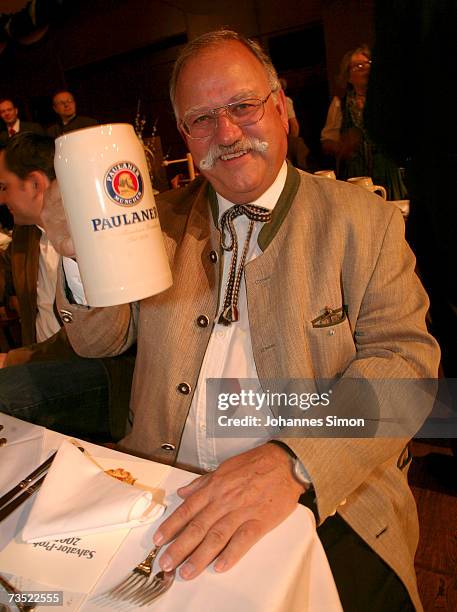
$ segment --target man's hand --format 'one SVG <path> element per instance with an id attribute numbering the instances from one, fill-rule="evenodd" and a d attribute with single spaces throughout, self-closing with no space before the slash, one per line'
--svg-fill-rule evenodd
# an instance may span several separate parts
<path id="1" fill-rule="evenodd" d="M 154 536 L 154 544 L 164 544 L 176 538 L 161 557 L 159 563 L 164 571 L 169 571 L 186 560 L 179 573 L 185 579 L 195 578 L 218 556 L 214 569 L 219 572 L 229 570 L 260 539 L 269 531 L 278 525 L 295 509 L 299 497 L 305 490 L 293 477 L 290 458 L 286 451 L 273 444 L 266 444 L 227 460 L 220 465 L 216 471 L 198 478 L 188 485 L 177 490 L 179 495 L 185 500 L 173 514 L 163 522 Z"/>
<path id="2" fill-rule="evenodd" d="M 41 212 L 41 220 L 47 235 L 58 253 L 68 257 L 74 257 L 75 253 L 73 243 L 68 226 L 62 202 L 59 187 L 55 179 L 45 193 L 43 208 Z"/>
<path id="3" fill-rule="evenodd" d="M 0 369 L 4 367 L 6 367 L 6 363 L 7 353 L 0 353 Z"/>

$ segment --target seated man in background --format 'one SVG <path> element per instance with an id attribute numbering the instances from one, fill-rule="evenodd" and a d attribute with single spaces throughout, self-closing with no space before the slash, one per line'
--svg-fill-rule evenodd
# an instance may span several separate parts
<path id="1" fill-rule="evenodd" d="M 0 129 L 0 144 L 4 145 L 7 143 L 8 139 L 20 132 L 28 131 L 40 134 L 44 134 L 44 130 L 38 123 L 22 121 L 19 117 L 19 112 L 17 106 L 11 99 L 5 98 L 0 99 L 0 118 L 3 120 L 4 128 Z"/>
<path id="2" fill-rule="evenodd" d="M 57 272 L 59 257 L 40 225 L 40 216 L 45 191 L 54 177 L 54 141 L 51 137 L 29 133 L 21 133 L 9 141 L 5 149 L 0 152 L 0 182 L 3 186 L 2 199 L 13 214 L 15 225 L 12 241 L 0 257 L 0 274 L 3 279 L 4 295 L 0 295 L 0 300 L 8 304 L 11 296 L 15 296 L 18 305 L 24 346 L 0 355 L 0 395 L 0 411 L 73 435 L 104 439 L 118 438 L 122 435 L 127 413 L 134 359 L 132 355 L 117 359 L 96 360 L 84 359 L 76 355 L 68 342 L 65 331 L 54 307 Z"/>
<path id="3" fill-rule="evenodd" d="M 166 463 L 190 466 L 203 475 L 178 491 L 184 503 L 161 524 L 153 539 L 156 545 L 172 542 L 158 561 L 167 572 L 179 566 L 182 578 L 191 580 L 213 561 L 216 573 L 229 570 L 254 544 L 290 514 L 303 494 L 313 512 L 345 611 L 400 612 L 421 608 L 413 565 L 419 527 L 414 502 L 406 480 L 405 438 L 301 437 L 271 440 L 267 437 L 214 437 L 206 424 L 217 415 L 217 405 L 207 401 L 207 379 L 255 379 L 265 391 L 272 380 L 307 379 L 317 388 L 321 379 L 330 379 L 338 388 L 341 380 L 420 379 L 437 376 L 439 350 L 424 326 L 428 300 L 414 272 L 414 258 L 404 240 L 404 222 L 397 208 L 354 186 L 301 173 L 286 163 L 288 123 L 284 97 L 273 64 L 258 45 L 231 31 L 210 32 L 186 45 L 175 65 L 170 89 L 177 125 L 202 175 L 185 188 L 169 191 L 156 199 L 173 275 L 173 286 L 163 293 L 133 304 L 94 309 L 75 303 L 72 279 L 67 275 L 67 290 L 58 282 L 57 299 L 71 343 L 80 354 L 96 357 L 121 353 L 138 340 L 136 372 L 132 393 L 132 430 L 122 442 L 125 448 Z M 48 191 L 42 217 L 53 244 L 69 246 L 64 255 L 74 256 L 56 184 Z M 380 421 L 389 413 L 401 417 L 404 403 L 418 403 L 404 392 L 377 394 Z"/>
<path id="4" fill-rule="evenodd" d="M 54 138 L 71 131 L 87 127 L 95 126 L 98 122 L 93 118 L 77 114 L 76 102 L 72 93 L 66 90 L 63 90 L 56 93 L 53 97 L 53 108 L 59 119 L 56 123 L 50 126 L 47 131 L 48 135 Z"/>

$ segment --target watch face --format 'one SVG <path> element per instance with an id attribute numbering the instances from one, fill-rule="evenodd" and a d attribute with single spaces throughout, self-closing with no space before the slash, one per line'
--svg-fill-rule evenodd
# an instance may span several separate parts
<path id="1" fill-rule="evenodd" d="M 311 481 L 309 475 L 299 459 L 298 458 L 294 460 L 293 472 L 295 477 L 301 484 L 306 485 L 308 489 L 311 485 Z"/>

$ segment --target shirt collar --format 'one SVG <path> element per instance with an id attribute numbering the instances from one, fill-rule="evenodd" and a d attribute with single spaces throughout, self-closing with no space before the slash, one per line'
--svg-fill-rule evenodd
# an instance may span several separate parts
<path id="1" fill-rule="evenodd" d="M 258 198 L 254 201 L 248 204 L 265 208 L 269 210 L 273 210 L 277 202 L 282 191 L 283 191 L 287 176 L 287 163 L 284 161 L 275 180 L 269 188 Z M 218 193 L 216 193 L 218 202 L 219 215 L 219 219 L 225 211 L 234 205 L 234 204 L 222 196 Z"/>
<path id="2" fill-rule="evenodd" d="M 76 114 L 75 114 L 69 118 L 68 119 L 64 121 L 63 119 L 62 121 L 63 125 L 68 125 L 76 116 Z"/>

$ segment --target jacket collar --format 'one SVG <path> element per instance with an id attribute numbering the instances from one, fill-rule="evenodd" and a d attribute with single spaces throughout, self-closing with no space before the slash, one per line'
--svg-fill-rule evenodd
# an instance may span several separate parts
<path id="1" fill-rule="evenodd" d="M 261 230 L 258 237 L 258 244 L 261 250 L 264 252 L 277 233 L 290 208 L 299 186 L 300 179 L 298 171 L 292 165 L 288 163 L 286 182 L 277 203 L 272 212 L 272 218 L 270 222 L 265 224 Z M 208 197 L 214 225 L 218 228 L 218 209 L 217 196 L 212 186 L 208 183 L 207 197 Z"/>

